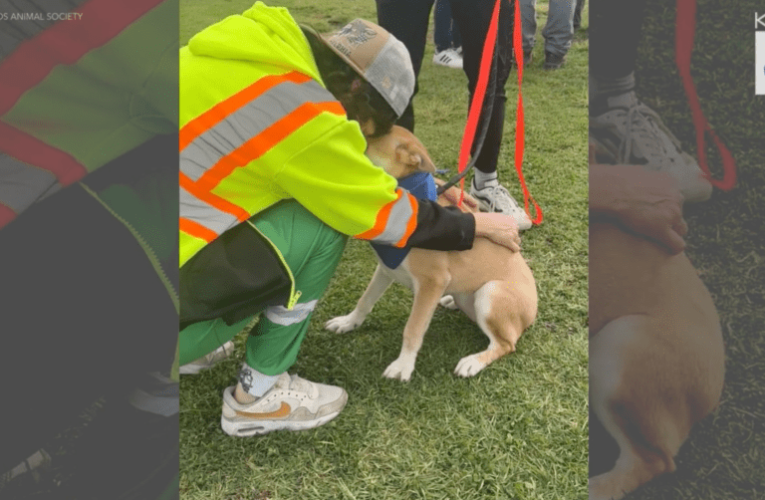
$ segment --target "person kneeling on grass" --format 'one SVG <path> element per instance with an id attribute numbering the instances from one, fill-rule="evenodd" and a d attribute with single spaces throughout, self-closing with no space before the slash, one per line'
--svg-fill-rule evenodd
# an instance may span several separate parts
<path id="1" fill-rule="evenodd" d="M 365 158 L 366 137 L 385 135 L 406 107 L 413 92 L 415 76 L 404 44 L 375 24 L 356 19 L 328 38 L 296 23 L 285 8 L 271 8 L 259 2 L 242 15 L 231 16 L 195 35 L 180 54 L 180 213 L 181 365 L 207 355 L 235 336 L 258 314 L 263 314 L 247 341 L 246 356 L 236 384 L 223 393 L 222 428 L 228 435 L 255 435 L 281 429 L 297 430 L 317 427 L 337 416 L 347 402 L 347 393 L 341 388 L 308 381 L 286 372 L 294 363 L 316 305 L 326 289 L 349 236 L 384 244 L 446 250 L 469 249 L 477 235 L 518 250 L 518 230 L 513 218 L 499 214 L 463 214 L 414 197 L 397 187 L 396 180 Z"/>

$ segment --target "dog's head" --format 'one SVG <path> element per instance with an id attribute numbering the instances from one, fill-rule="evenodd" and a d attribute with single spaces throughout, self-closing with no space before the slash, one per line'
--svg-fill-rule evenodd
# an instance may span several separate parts
<path id="1" fill-rule="evenodd" d="M 368 146 L 366 154 L 374 164 L 382 168 L 389 174 L 397 179 L 401 179 L 417 172 L 426 172 L 434 174 L 436 169 L 424 146 L 414 134 L 405 128 L 394 125 L 390 133 L 384 136 L 376 138 L 368 138 Z M 451 187 L 444 193 L 438 197 L 438 203 L 444 206 L 457 206 L 460 198 L 460 190 L 455 187 Z M 459 207 L 464 213 L 478 213 L 478 203 L 470 194 L 464 193 L 463 202 Z M 442 186 L 445 182 L 435 178 L 436 186 Z"/>
<path id="2" fill-rule="evenodd" d="M 433 174 L 436 169 L 423 144 L 408 130 L 402 127 L 394 125 L 390 133 L 384 136 L 375 138 L 369 138 L 366 155 L 374 164 L 382 168 L 389 174 L 397 179 L 401 179 L 417 172 L 427 172 Z"/>

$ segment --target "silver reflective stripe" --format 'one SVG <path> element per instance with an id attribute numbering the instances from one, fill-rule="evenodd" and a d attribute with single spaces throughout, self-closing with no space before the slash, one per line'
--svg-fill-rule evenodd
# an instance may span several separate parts
<path id="1" fill-rule="evenodd" d="M 289 310 L 282 306 L 272 306 L 267 308 L 265 312 L 266 318 L 277 325 L 287 326 L 304 321 L 314 309 L 317 303 L 317 300 L 313 300 L 308 302 L 296 304 L 292 310 Z"/>
<path id="2" fill-rule="evenodd" d="M 209 229 L 219 235 L 238 224 L 237 218 L 230 214 L 223 212 L 192 195 L 184 188 L 180 186 L 179 199 L 179 203 L 180 213 L 183 218 L 191 220 Z"/>
<path id="3" fill-rule="evenodd" d="M 205 132 L 184 148 L 180 156 L 180 170 L 193 181 L 197 181 L 207 170 L 251 139 L 305 103 L 335 101 L 334 97 L 317 82 L 311 80 L 301 84 L 288 81 L 277 85 L 228 116 L 209 130 Z"/>
<path id="4" fill-rule="evenodd" d="M 376 243 L 391 245 L 398 243 L 404 236 L 406 232 L 408 223 L 414 213 L 410 202 L 408 193 L 405 191 L 401 198 L 395 203 L 390 212 L 386 226 L 383 232 L 379 235 L 371 240 Z"/>
<path id="5" fill-rule="evenodd" d="M 0 153 L 0 202 L 19 214 L 31 205 L 60 188 L 59 184 L 54 174 L 46 170 L 31 166 L 4 154 Z"/>

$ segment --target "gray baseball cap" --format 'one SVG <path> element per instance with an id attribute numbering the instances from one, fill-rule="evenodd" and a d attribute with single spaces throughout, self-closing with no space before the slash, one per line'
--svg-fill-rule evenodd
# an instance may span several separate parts
<path id="1" fill-rule="evenodd" d="M 404 44 L 380 26 L 362 19 L 355 19 L 335 33 L 322 35 L 321 38 L 327 46 L 347 63 L 379 92 L 399 117 L 404 112 L 414 92 L 415 76 L 409 53 Z"/>

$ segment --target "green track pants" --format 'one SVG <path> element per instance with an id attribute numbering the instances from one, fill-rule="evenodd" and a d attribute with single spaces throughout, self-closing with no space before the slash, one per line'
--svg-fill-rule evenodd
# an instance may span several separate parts
<path id="1" fill-rule="evenodd" d="M 293 199 L 270 208 L 252 219 L 254 225 L 273 242 L 283 255 L 294 276 L 296 288 L 301 294 L 299 301 L 290 312 L 281 306 L 266 308 L 247 341 L 246 356 L 245 360 L 248 366 L 266 375 L 277 375 L 286 371 L 294 364 L 301 344 L 305 337 L 313 310 L 327 288 L 342 255 L 347 237 L 323 223 Z M 248 325 L 253 318 L 248 318 L 230 327 L 221 319 L 192 324 L 180 333 L 180 364 L 185 364 L 207 354 L 234 337 Z"/>

